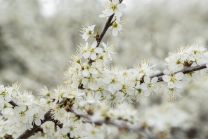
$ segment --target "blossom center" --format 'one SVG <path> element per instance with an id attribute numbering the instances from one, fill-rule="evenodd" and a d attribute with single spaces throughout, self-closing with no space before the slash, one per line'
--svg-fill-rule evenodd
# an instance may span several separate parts
<path id="1" fill-rule="evenodd" d="M 87 34 L 90 35 L 92 35 L 92 30 L 88 30 Z"/>
<path id="2" fill-rule="evenodd" d="M 113 4 L 113 2 L 110 6 L 113 11 L 115 11 L 117 8 L 117 4 Z"/>
<path id="3" fill-rule="evenodd" d="M 115 22 L 113 22 L 112 26 L 113 28 L 117 28 L 118 26 L 119 25 Z"/>

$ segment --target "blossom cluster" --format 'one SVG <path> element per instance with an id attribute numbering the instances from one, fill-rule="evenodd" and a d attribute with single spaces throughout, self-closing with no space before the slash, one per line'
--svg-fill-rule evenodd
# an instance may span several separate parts
<path id="1" fill-rule="evenodd" d="M 1 100 L 0 104 L 1 115 L 2 115 L 0 120 L 1 120 L 2 125 L 1 126 L 2 130 L 0 131 L 1 133 L 1 137 L 3 137 L 8 134 L 8 135 L 12 135 L 13 138 L 16 138 L 24 132 L 25 130 L 30 129 L 35 125 L 40 126 L 41 124 L 41 120 L 45 119 L 44 118 L 44 114 L 49 110 L 49 107 L 44 103 L 43 98 L 38 100 L 33 96 L 31 92 L 20 92 L 19 89 L 19 85 L 15 83 L 12 87 L 8 87 L 0 86 L 0 94 Z M 15 103 L 15 105 L 11 104 Z"/>
<path id="2" fill-rule="evenodd" d="M 126 5 L 120 2 L 123 2 L 120 0 L 111 0 L 107 2 L 103 11 L 102 10 L 102 14 L 99 15 L 99 17 L 104 18 L 110 18 L 108 17 L 113 16 L 113 19 L 111 23 L 110 29 L 112 29 L 112 32 L 113 36 L 117 36 L 119 34 L 117 33 L 122 31 L 122 27 L 124 23 L 124 22 L 120 20 L 122 16 L 122 12 L 126 7 Z M 80 32 L 82 33 L 81 35 L 84 40 L 87 41 L 90 35 L 91 36 L 98 37 L 98 32 L 97 30 L 95 34 L 93 34 L 94 32 L 95 25 L 91 25 L 88 23 L 84 26 Z"/>
<path id="3" fill-rule="evenodd" d="M 171 94 L 173 99 L 178 96 L 179 97 L 181 97 L 179 93 L 190 81 L 197 81 L 199 76 L 204 74 L 203 71 L 193 71 L 186 74 L 180 71 L 188 67 L 192 67 L 206 63 L 208 63 L 208 53 L 205 47 L 197 44 L 198 45 L 194 45 L 187 47 L 180 47 L 182 48 L 178 49 L 178 53 L 170 54 L 170 56 L 165 59 L 166 63 L 167 67 L 168 66 L 167 70 L 164 71 L 165 75 L 162 76 L 163 81 L 167 83 L 166 88 L 165 90 Z"/>
<path id="4" fill-rule="evenodd" d="M 17 138 L 27 130 L 31 130 L 35 126 L 40 126 L 40 132 L 38 129 L 30 138 L 55 138 L 96 139 L 102 139 L 106 138 L 110 135 L 120 132 L 110 125 L 120 125 L 135 127 L 140 128 L 143 126 L 138 117 L 139 113 L 134 108 L 131 104 L 143 97 L 147 97 L 159 91 L 169 95 L 171 99 L 175 99 L 177 95 L 180 97 L 179 92 L 191 81 L 200 75 L 199 71 L 195 71 L 185 74 L 182 70 L 188 67 L 192 67 L 204 63 L 208 63 L 208 54 L 204 46 L 196 45 L 179 49 L 178 53 L 172 54 L 166 58 L 166 63 L 168 67 L 162 74 L 158 74 L 158 70 L 154 69 L 155 65 L 151 65 L 151 61 L 144 60 L 139 64 L 129 69 L 118 67 L 112 67 L 108 65 L 112 60 L 112 54 L 115 54 L 113 44 L 109 42 L 102 42 L 99 37 L 98 31 L 94 34 L 95 25 L 91 25 L 87 24 L 81 32 L 82 37 L 86 42 L 92 34 L 96 39 L 93 43 L 80 44 L 75 55 L 73 55 L 68 69 L 65 74 L 66 78 L 65 84 L 59 86 L 53 91 L 48 90 L 47 87 L 41 90 L 38 97 L 34 97 L 30 92 L 23 92 L 19 91 L 19 86 L 16 84 L 11 87 L 0 86 L 0 108 L 2 116 L 0 118 L 0 137 L 4 137 L 7 135 Z M 100 17 L 112 18 L 112 22 L 108 26 L 112 31 L 113 36 L 117 36 L 118 32 L 122 30 L 120 19 L 122 15 L 122 11 L 126 6 L 118 0 L 112 0 L 107 3 Z M 51 119 L 46 119 L 45 114 L 50 113 Z M 149 126 L 158 127 L 149 121 Z"/>

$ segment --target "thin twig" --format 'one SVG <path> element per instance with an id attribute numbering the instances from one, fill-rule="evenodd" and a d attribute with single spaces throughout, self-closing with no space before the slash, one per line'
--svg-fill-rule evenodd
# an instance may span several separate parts
<path id="1" fill-rule="evenodd" d="M 96 37 L 97 45 L 96 47 L 99 47 L 100 43 L 102 40 L 109 27 L 111 26 L 111 22 L 114 16 L 114 14 L 110 16 L 107 21 L 104 27 L 102 32 L 101 33 L 97 39 Z"/>
<path id="2" fill-rule="evenodd" d="M 187 67 L 183 69 L 173 73 L 174 74 L 170 74 L 172 75 L 176 74 L 180 72 L 184 73 L 185 74 L 192 72 L 201 70 L 207 68 L 206 65 L 207 64 L 201 64 L 203 65 L 199 65 L 191 67 Z M 158 82 L 159 82 L 163 81 L 162 76 L 165 75 L 162 71 L 161 73 L 156 74 L 152 76 L 151 77 L 151 78 L 158 77 Z"/>
<path id="3" fill-rule="evenodd" d="M 34 124 L 32 129 L 31 130 L 27 130 L 16 139 L 25 139 L 29 137 L 35 133 L 36 131 L 37 130 L 38 130 L 40 126 L 38 126 L 35 124 Z M 52 120 L 52 116 L 50 111 L 48 111 L 44 116 L 44 120 L 41 121 L 41 124 L 45 123 L 47 121 L 51 121 Z"/>
<path id="4" fill-rule="evenodd" d="M 101 33 L 97 39 L 96 37 L 97 45 L 96 47 L 99 47 L 100 43 L 102 40 L 109 27 L 111 26 L 111 22 L 113 18 L 114 14 L 110 16 L 105 24 L 105 25 L 102 32 Z M 89 63 L 90 66 L 92 63 L 94 61 L 90 59 L 88 63 Z"/>
<path id="5" fill-rule="evenodd" d="M 113 125 L 122 129 L 124 129 L 136 132 L 143 132 L 141 133 L 149 137 L 149 139 L 155 139 L 156 137 L 151 135 L 151 134 L 147 132 L 141 128 L 137 128 L 125 125 L 126 124 L 121 123 L 117 123 L 113 121 L 105 120 L 102 120 L 98 121 L 92 121 L 95 123 L 99 124 L 104 123 L 108 124 Z M 188 67 L 179 71 L 173 73 L 172 75 L 177 74 L 175 73 L 183 72 L 185 74 L 196 71 L 201 70 L 207 68 L 206 65 L 207 64 L 204 64 L 200 65 L 192 67 Z M 30 137 L 33 133 L 34 135 L 35 131 L 40 127 L 34 124 L 33 128 L 30 130 L 25 131 L 23 134 L 18 137 L 18 139 L 24 139 Z M 91 118 L 90 116 L 79 112 L 74 109 L 71 109 L 72 112 L 80 116 L 81 117 L 85 118 L 90 120 Z M 51 121 L 52 119 L 50 112 L 49 110 L 45 115 L 44 117 L 45 117 L 43 121 L 40 123 L 42 124 L 47 121 Z M 156 77 L 158 77 L 158 82 L 164 81 L 163 80 L 161 76 L 165 74 L 164 73 L 160 73 L 152 76 L 151 77 L 151 78 Z M 18 106 L 18 105 L 12 101 L 9 102 L 13 107 Z M 60 103 L 62 103 L 61 101 Z"/>
<path id="6" fill-rule="evenodd" d="M 83 118 L 86 118 L 87 119 L 92 123 L 100 125 L 106 123 L 104 124 L 112 125 L 119 128 L 120 129 L 136 132 L 140 133 L 146 136 L 147 137 L 149 138 L 147 139 L 157 139 L 157 136 L 153 134 L 150 132 L 149 132 L 144 128 L 132 126 L 126 124 L 126 122 L 122 121 L 115 121 L 107 119 L 96 120 L 96 121 L 91 119 L 93 118 L 89 115 L 79 111 L 76 109 L 72 107 L 70 110 L 75 114 Z"/>
<path id="7" fill-rule="evenodd" d="M 9 103 L 13 106 L 13 108 L 16 106 L 18 106 L 15 102 L 11 100 Z"/>

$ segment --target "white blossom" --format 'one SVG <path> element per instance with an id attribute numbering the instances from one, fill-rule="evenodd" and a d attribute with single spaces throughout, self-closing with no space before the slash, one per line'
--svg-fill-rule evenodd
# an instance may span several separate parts
<path id="1" fill-rule="evenodd" d="M 102 53 L 102 48 L 96 47 L 97 46 L 97 42 L 95 40 L 91 46 L 87 45 L 89 44 L 87 42 L 85 46 L 83 49 L 83 57 L 86 59 L 91 58 L 89 59 L 95 60 L 97 56 L 95 55 L 101 53 Z"/>
<path id="2" fill-rule="evenodd" d="M 93 35 L 94 31 L 94 29 L 95 25 L 91 25 L 91 27 L 87 22 L 86 27 L 83 27 L 82 31 L 79 31 L 83 34 L 81 34 L 82 38 L 86 41 L 88 40 L 89 36 Z"/>
<path id="3" fill-rule="evenodd" d="M 113 14 L 115 14 L 116 17 L 119 18 L 122 16 L 122 12 L 121 11 L 126 8 L 126 5 L 122 3 L 119 2 L 119 0 L 113 0 L 111 1 L 106 4 L 106 8 L 103 10 L 101 15 L 98 16 L 102 18 L 103 17 L 108 17 L 112 15 Z"/>

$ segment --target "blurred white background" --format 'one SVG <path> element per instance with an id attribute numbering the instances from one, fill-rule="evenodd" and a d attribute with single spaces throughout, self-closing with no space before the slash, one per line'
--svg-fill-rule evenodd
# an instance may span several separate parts
<path id="1" fill-rule="evenodd" d="M 22 84 L 22 88 L 33 91 L 36 94 L 44 85 L 51 89 L 55 88 L 58 84 L 62 84 L 64 80 L 63 74 L 69 63 L 70 55 L 75 52 L 76 48 L 79 43 L 86 43 L 81 39 L 79 31 L 84 23 L 96 24 L 96 26 L 101 32 L 106 20 L 98 17 L 106 0 L 75 0 L 77 1 L 68 0 L 0 0 L 0 84 L 9 85 L 18 81 Z M 104 41 L 110 40 L 114 43 L 117 53 L 115 56 L 112 64 L 129 68 L 138 63 L 144 58 L 150 59 L 157 65 L 156 68 L 161 69 L 165 69 L 164 58 L 171 52 L 176 51 L 178 47 L 194 44 L 198 44 L 208 46 L 208 7 L 207 9 L 208 1 L 190 0 L 186 1 L 176 0 L 123 0 L 127 7 L 123 16 L 127 24 L 124 25 L 124 31 L 116 37 L 112 37 L 111 30 L 107 32 Z M 158 112 L 157 116 L 152 116 L 161 118 L 160 113 L 164 116 L 169 115 L 165 118 L 170 119 L 176 117 L 172 114 L 168 114 L 173 108 L 177 108 L 179 115 L 176 121 L 180 119 L 180 113 L 184 115 L 186 123 L 178 127 L 170 126 L 168 128 L 173 138 L 179 139 L 182 138 L 197 138 L 204 139 L 208 138 L 208 109 L 206 99 L 208 96 L 207 91 L 208 89 L 206 81 L 202 79 L 199 82 L 191 84 L 183 93 L 184 99 L 173 104 L 163 100 L 161 96 L 155 96 L 147 100 L 141 100 L 138 105 L 138 109 L 149 111 L 155 111 L 153 109 Z"/>

